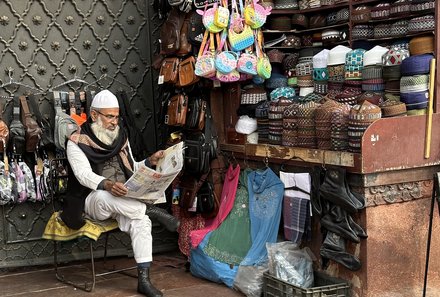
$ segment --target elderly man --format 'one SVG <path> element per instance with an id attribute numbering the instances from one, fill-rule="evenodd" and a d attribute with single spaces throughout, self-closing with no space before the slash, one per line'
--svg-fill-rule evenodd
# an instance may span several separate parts
<path id="1" fill-rule="evenodd" d="M 80 131 L 72 135 L 67 143 L 66 151 L 68 160 L 73 173 L 69 175 L 68 189 L 75 189 L 71 196 L 65 199 L 61 218 L 69 227 L 78 228 L 83 224 L 83 213 L 96 220 L 116 219 L 120 229 L 130 235 L 135 259 L 138 266 L 138 292 L 150 297 L 163 296 L 161 292 L 152 285 L 149 277 L 150 265 L 152 261 L 152 241 L 150 216 L 165 224 L 168 229 L 176 230 L 178 226 L 178 221 L 168 214 L 137 200 L 125 197 L 127 189 L 123 184 L 143 162 L 146 166 L 154 166 L 163 155 L 163 151 L 158 151 L 143 161 L 139 162 L 134 161 L 126 133 L 119 125 L 119 107 L 117 98 L 107 89 L 96 94 L 91 104 L 90 119 L 82 125 Z"/>

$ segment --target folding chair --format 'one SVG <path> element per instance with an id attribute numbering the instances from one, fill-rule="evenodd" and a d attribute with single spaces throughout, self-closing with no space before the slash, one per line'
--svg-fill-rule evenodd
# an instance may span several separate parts
<path id="1" fill-rule="evenodd" d="M 53 214 L 47 223 L 45 230 L 42 237 L 45 239 L 52 240 L 54 244 L 54 267 L 56 277 L 59 281 L 84 291 L 91 292 L 94 290 L 96 283 L 96 277 L 118 273 L 122 273 L 129 276 L 137 278 L 138 277 L 125 271 L 136 269 L 136 266 L 119 269 L 114 268 L 110 269 L 106 268 L 107 272 L 96 273 L 95 267 L 94 244 L 101 236 L 105 236 L 103 263 L 105 268 L 107 257 L 108 240 L 110 232 L 118 231 L 118 225 L 115 219 L 111 219 L 104 221 L 94 221 L 86 218 L 86 223 L 80 230 L 73 230 L 66 226 L 59 217 L 59 213 L 56 209 L 55 204 L 55 199 L 61 185 L 62 188 L 62 179 L 67 180 L 67 174 L 60 169 L 60 164 L 67 164 L 67 158 L 58 158 L 52 160 L 50 164 L 50 193 L 54 210 Z M 59 253 L 58 246 L 60 242 L 74 241 L 73 240 L 88 240 L 90 263 L 90 280 L 83 283 L 75 282 L 60 273 L 59 269 L 58 254 Z"/>

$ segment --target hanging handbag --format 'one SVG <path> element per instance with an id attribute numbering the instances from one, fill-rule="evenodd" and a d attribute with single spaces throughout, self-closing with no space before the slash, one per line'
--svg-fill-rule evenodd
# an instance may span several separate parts
<path id="1" fill-rule="evenodd" d="M 26 151 L 29 152 L 34 152 L 41 137 L 41 133 L 42 133 L 41 129 L 38 124 L 35 120 L 30 113 L 29 107 L 25 96 L 20 96 L 19 99 L 21 103 L 22 111 L 21 115 L 22 117 L 22 121 L 25 127 L 25 131 Z"/>
<path id="2" fill-rule="evenodd" d="M 188 97 L 184 94 L 180 94 L 173 95 L 170 99 L 168 105 L 167 115 L 165 117 L 165 124 L 169 125 L 170 126 L 181 126 L 185 125 L 186 120 L 186 116 L 188 104 Z"/>
<path id="3" fill-rule="evenodd" d="M 185 147 L 186 145 L 184 160 L 184 171 L 195 174 L 204 174 L 209 170 L 210 154 L 211 149 L 209 144 L 206 140 L 204 133 L 195 131 L 194 133 L 188 133 L 185 137 Z"/>
<path id="4" fill-rule="evenodd" d="M 234 51 L 241 51 L 247 48 L 253 44 L 254 42 L 254 35 L 252 30 L 250 26 L 246 24 L 245 24 L 243 29 L 240 33 L 236 33 L 233 29 L 229 29 L 228 39 L 231 46 Z"/>
<path id="5" fill-rule="evenodd" d="M 179 76 L 178 85 L 180 87 L 185 87 L 193 84 L 199 81 L 200 79 L 195 73 L 195 59 L 192 55 L 179 63 L 179 68 L 178 72 L 179 72 L 178 78 Z"/>
<path id="6" fill-rule="evenodd" d="M 189 100 L 187 113 L 187 117 L 185 127 L 188 129 L 192 129 L 197 128 L 197 127 L 202 106 L 202 99 L 198 97 L 190 97 Z"/>
<path id="7" fill-rule="evenodd" d="M 22 155 L 25 151 L 25 134 L 26 134 L 24 126 L 20 120 L 20 107 L 18 98 L 14 98 L 13 101 L 14 102 L 13 109 L 13 119 L 9 127 L 10 133 L 10 141 L 11 151 L 15 154 Z"/>
<path id="8" fill-rule="evenodd" d="M 216 73 L 215 64 L 215 57 L 214 59 L 215 52 L 214 37 L 212 33 L 205 31 L 204 38 L 201 46 L 199 52 L 197 60 L 195 66 L 195 74 L 198 76 L 208 78 L 214 77 Z M 207 42 L 208 34 L 210 35 L 209 42 L 209 53 L 208 50 L 205 46 Z"/>
<path id="9" fill-rule="evenodd" d="M 173 55 L 179 50 L 180 46 L 180 34 L 184 20 L 184 16 L 177 8 L 172 8 L 166 20 L 160 29 L 160 53 L 164 55 Z"/>
<path id="10" fill-rule="evenodd" d="M 205 218 L 210 218 L 215 217 L 218 212 L 219 201 L 214 191 L 213 185 L 210 181 L 206 180 L 202 185 L 197 193 L 196 200 L 197 198 L 197 208 L 196 206 L 197 213 L 199 213 Z"/>
<path id="11" fill-rule="evenodd" d="M 200 10 L 196 10 L 196 12 L 202 15 L 202 22 L 204 26 L 209 32 L 213 33 L 217 33 L 223 30 L 223 28 L 221 28 L 215 25 L 214 21 L 215 15 L 215 13 L 218 7 L 218 3 L 215 3 L 213 7 L 208 9 L 206 6 L 204 11 Z"/>
<path id="12" fill-rule="evenodd" d="M 175 84 L 177 82 L 178 78 L 178 74 L 179 58 L 175 57 L 168 57 L 170 58 L 165 58 L 162 63 L 160 70 L 159 77 L 163 77 L 160 79 L 165 83 Z"/>
<path id="13" fill-rule="evenodd" d="M 190 20 L 191 14 L 187 13 L 185 16 L 182 27 L 180 33 L 180 45 L 178 50 L 175 54 L 179 56 L 184 56 L 190 54 L 192 51 L 192 45 L 189 41 Z"/>
<path id="14" fill-rule="evenodd" d="M 237 64 L 237 69 L 239 72 L 251 75 L 257 75 L 257 58 L 255 54 L 251 53 L 246 50 L 246 51 L 242 53 L 238 59 Z"/>
<path id="15" fill-rule="evenodd" d="M 6 149 L 9 139 L 9 129 L 7 125 L 3 119 L 3 104 L 0 104 L 0 152 L 2 152 L 6 151 Z"/>
<path id="16" fill-rule="evenodd" d="M 205 29 L 202 22 L 202 16 L 197 13 L 197 12 L 193 11 L 189 14 L 191 14 L 189 22 L 189 30 L 188 34 L 190 43 L 196 46 L 198 46 L 202 43 L 204 35 Z"/>
<path id="17" fill-rule="evenodd" d="M 222 34 L 222 37 L 218 48 L 218 52 L 215 59 L 215 65 L 217 72 L 219 72 L 223 74 L 227 74 L 231 72 L 236 69 L 237 65 L 238 56 L 237 53 L 228 50 L 226 42 L 226 36 L 227 38 L 226 30 L 224 30 Z M 222 50 L 224 46 L 225 50 L 223 52 Z"/>
<path id="18" fill-rule="evenodd" d="M 217 10 L 215 11 L 214 22 L 215 25 L 220 28 L 227 28 L 228 26 L 230 16 L 230 12 L 229 12 L 227 0 L 223 1 L 221 1 L 221 5 L 217 7 Z"/>
<path id="19" fill-rule="evenodd" d="M 266 22 L 267 16 L 270 15 L 272 7 L 264 7 L 256 2 L 258 1 L 256 0 L 250 0 L 252 1 L 250 5 L 246 5 L 244 12 L 245 22 L 253 29 L 257 29 L 263 26 Z"/>
<path id="20" fill-rule="evenodd" d="M 255 39 L 255 45 L 257 53 L 258 60 L 257 61 L 257 73 L 261 78 L 266 79 L 270 78 L 272 69 L 269 58 L 266 55 L 262 50 L 261 44 L 262 42 L 262 38 L 261 34 L 258 34 Z"/>
<path id="21" fill-rule="evenodd" d="M 235 69 L 234 70 L 226 74 L 222 73 L 219 71 L 217 71 L 216 75 L 216 79 L 220 81 L 220 82 L 229 83 L 239 81 L 241 78 L 241 76 L 239 72 Z"/>
<path id="22" fill-rule="evenodd" d="M 9 171 L 9 165 L 8 161 L 7 154 L 4 154 L 4 158 L 2 163 L 2 161 L 0 161 L 0 205 L 4 205 L 6 204 L 14 201 L 13 189 L 13 177 L 12 179 L 11 174 Z"/>

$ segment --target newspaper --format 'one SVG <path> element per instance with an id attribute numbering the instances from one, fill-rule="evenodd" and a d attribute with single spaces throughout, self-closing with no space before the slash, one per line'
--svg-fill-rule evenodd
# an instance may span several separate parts
<path id="1" fill-rule="evenodd" d="M 125 184 L 128 190 L 126 197 L 134 198 L 143 200 L 148 203 L 161 203 L 166 202 L 165 191 L 182 169 L 184 161 L 183 154 L 183 141 L 163 151 L 165 156 L 159 160 L 155 170 L 142 164 L 139 169 L 135 172 Z"/>

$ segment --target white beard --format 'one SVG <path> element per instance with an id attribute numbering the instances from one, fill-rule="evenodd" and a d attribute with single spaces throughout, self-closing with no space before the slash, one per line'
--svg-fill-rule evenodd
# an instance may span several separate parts
<path id="1" fill-rule="evenodd" d="M 115 140 L 119 135 L 119 126 L 115 126 L 117 127 L 113 130 L 111 130 L 104 128 L 103 129 L 103 124 L 101 119 L 98 117 L 96 121 L 97 122 L 92 123 L 91 126 L 93 132 L 98 139 L 103 143 L 107 145 L 112 145 Z"/>

